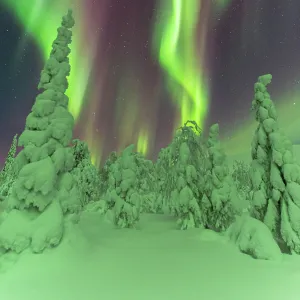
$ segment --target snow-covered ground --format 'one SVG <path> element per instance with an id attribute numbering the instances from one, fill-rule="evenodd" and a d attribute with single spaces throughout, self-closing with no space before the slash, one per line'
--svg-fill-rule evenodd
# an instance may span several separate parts
<path id="1" fill-rule="evenodd" d="M 114 229 L 96 213 L 84 213 L 78 225 L 69 229 L 61 246 L 39 255 L 24 253 L 20 257 L 12 256 L 1 260 L 0 287 L 0 300 L 7 300 L 97 300 L 101 299 L 110 300 L 184 300 L 270 300 L 299 300 L 300 264 L 300 257 L 284 256 L 282 262 L 276 262 L 257 260 L 240 253 L 222 237 L 211 231 L 198 229 L 183 231 L 175 229 L 176 223 L 173 218 L 163 215 L 142 215 L 139 229 Z"/>

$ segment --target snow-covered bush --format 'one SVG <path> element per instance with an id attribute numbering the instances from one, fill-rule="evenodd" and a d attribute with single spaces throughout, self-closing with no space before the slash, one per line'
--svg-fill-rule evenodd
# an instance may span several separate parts
<path id="1" fill-rule="evenodd" d="M 15 135 L 12 142 L 10 149 L 3 168 L 1 172 L 0 173 L 0 195 L 1 199 L 0 200 L 6 198 L 11 192 L 14 181 L 15 183 L 17 172 L 15 163 L 15 159 L 17 144 L 17 135 Z"/>
<path id="2" fill-rule="evenodd" d="M 293 155 L 292 144 L 283 133 L 279 130 L 277 120 L 277 113 L 274 105 L 267 90 L 267 85 L 271 82 L 272 76 L 268 75 L 260 76 L 254 87 L 255 95 L 252 104 L 252 108 L 255 112 L 258 125 L 252 143 L 251 185 L 253 190 L 253 194 L 251 200 L 251 212 L 254 217 L 264 222 L 269 228 L 277 241 L 284 242 L 288 249 L 292 252 L 300 253 L 300 172 L 298 164 L 296 164 Z"/>
<path id="3" fill-rule="evenodd" d="M 282 255 L 279 247 L 275 241 L 268 227 L 262 222 L 247 215 L 243 215 L 238 217 L 234 223 L 230 226 L 226 232 L 226 234 L 229 238 L 239 249 L 242 253 L 248 254 L 255 258 L 259 259 L 272 260 L 280 260 L 282 257 Z"/>
<path id="4" fill-rule="evenodd" d="M 37 97 L 31 111 L 26 120 L 25 129 L 19 138 L 18 145 L 24 147 L 17 156 L 15 161 L 18 172 L 12 191 L 7 200 L 7 216 L 0 225 L 0 247 L 9 250 L 16 250 L 21 251 L 30 246 L 34 252 L 41 252 L 46 248 L 58 245 L 63 235 L 63 213 L 77 211 L 80 207 L 76 183 L 70 172 L 74 164 L 74 158 L 72 150 L 69 146 L 72 136 L 74 120 L 68 109 L 68 98 L 65 94 L 68 87 L 67 77 L 70 72 L 70 66 L 68 56 L 70 52 L 70 46 L 72 34 L 70 29 L 75 25 L 71 10 L 68 14 L 63 17 L 61 25 L 57 32 L 57 36 L 52 45 L 52 50 L 44 68 L 41 73 L 41 77 L 38 88 L 43 90 Z M 18 222 L 21 218 L 24 222 Z M 9 227 L 10 231 L 4 230 Z M 27 229 L 29 230 L 22 234 Z"/>
<path id="5" fill-rule="evenodd" d="M 205 192 L 202 199 L 200 207 L 201 207 L 205 227 L 218 231 L 226 230 L 230 224 L 234 221 L 236 214 L 241 213 L 242 205 L 239 201 L 239 199 L 235 185 L 231 176 L 230 175 L 225 154 L 219 140 L 219 124 L 215 124 L 211 126 L 207 143 L 208 153 L 209 154 L 208 167 L 205 174 Z"/>

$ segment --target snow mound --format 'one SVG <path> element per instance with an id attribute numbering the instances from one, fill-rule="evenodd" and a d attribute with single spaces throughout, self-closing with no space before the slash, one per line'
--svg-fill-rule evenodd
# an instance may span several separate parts
<path id="1" fill-rule="evenodd" d="M 270 231 L 266 225 L 260 221 L 251 217 L 247 215 L 242 216 L 237 218 L 237 219 L 228 229 L 226 233 L 230 240 L 232 242 L 238 247 L 241 252 L 248 254 L 257 259 L 272 260 L 280 261 L 282 259 L 282 255 L 279 247 L 275 241 Z"/>
<path id="2" fill-rule="evenodd" d="M 8 214 L 6 215 L 0 227 L 0 247 L 6 250 L 11 250 L 17 253 L 19 253 L 30 246 L 30 239 L 31 231 L 30 222 L 23 212 L 17 210 L 13 210 Z"/>
<path id="3" fill-rule="evenodd" d="M 58 245 L 62 238 L 64 225 L 63 222 L 63 215 L 61 207 L 58 201 L 53 201 L 46 209 L 46 210 L 35 219 L 26 211 L 21 211 L 14 209 L 7 213 L 1 220 L 0 233 L 0 248 L 7 250 L 11 250 L 17 253 L 20 253 L 27 248 L 31 246 L 32 252 L 39 253 L 48 247 L 54 247 Z"/>
<path id="4" fill-rule="evenodd" d="M 34 225 L 35 228 L 32 233 L 32 240 L 31 247 L 34 252 L 38 253 L 42 252 L 45 248 L 49 248 L 57 246 L 60 242 L 63 236 L 64 223 L 63 222 L 63 214 L 62 209 L 58 201 L 53 201 L 48 207 L 39 217 L 35 220 Z"/>

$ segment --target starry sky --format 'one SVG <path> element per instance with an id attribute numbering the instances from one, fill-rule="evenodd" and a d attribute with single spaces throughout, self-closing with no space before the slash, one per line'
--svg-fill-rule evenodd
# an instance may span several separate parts
<path id="1" fill-rule="evenodd" d="M 132 0 L 0 0 L 0 137 L 0 164 L 4 160 L 14 135 L 23 131 L 26 118 L 35 100 L 40 72 L 48 55 L 62 17 L 69 7 L 73 9 L 76 23 L 73 32 L 72 51 L 70 61 L 72 70 L 69 79 L 68 95 L 70 99 L 69 108 L 76 121 L 74 137 L 85 140 L 90 148 L 93 160 L 97 165 L 101 164 L 112 150 L 120 150 L 132 143 L 149 158 L 155 158 L 160 148 L 164 147 L 171 141 L 174 130 L 188 120 L 195 120 L 206 131 L 211 124 L 219 122 L 223 144 L 228 155 L 249 155 L 251 140 L 256 125 L 250 109 L 253 93 L 253 85 L 259 75 L 271 73 L 273 77 L 270 92 L 278 110 L 280 125 L 295 144 L 300 144 L 300 16 L 300 0 L 294 0 Z"/>

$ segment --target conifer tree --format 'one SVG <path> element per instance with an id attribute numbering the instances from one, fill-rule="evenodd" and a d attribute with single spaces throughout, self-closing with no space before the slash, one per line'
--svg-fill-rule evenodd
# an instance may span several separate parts
<path id="1" fill-rule="evenodd" d="M 132 152 L 133 163 L 132 166 L 135 171 L 135 182 L 134 187 L 135 191 L 139 194 L 140 200 L 140 212 L 153 213 L 160 213 L 162 208 L 162 203 L 161 199 L 157 194 L 157 183 L 156 178 L 155 167 L 152 161 L 147 159 L 140 153 L 136 152 Z M 109 192 L 116 189 L 116 184 L 117 173 L 120 172 L 121 168 L 120 164 L 122 155 L 118 157 L 116 153 L 112 152 L 106 162 L 101 171 L 101 181 L 106 182 L 106 188 L 105 190 Z M 107 206 L 112 208 L 114 204 Z"/>
<path id="2" fill-rule="evenodd" d="M 73 152 L 75 161 L 74 168 L 72 171 L 72 175 L 73 175 L 77 183 L 80 193 L 80 199 L 82 206 L 83 206 L 90 202 L 95 201 L 100 199 L 100 177 L 97 168 L 92 164 L 90 152 L 88 146 L 85 142 L 84 142 L 77 139 L 73 141 Z"/>
<path id="3" fill-rule="evenodd" d="M 201 203 L 201 207 L 203 215 L 204 225 L 208 228 L 218 231 L 222 231 L 228 228 L 230 224 L 234 221 L 235 216 L 238 212 L 238 194 L 232 178 L 229 173 L 229 169 L 227 163 L 225 154 L 219 139 L 219 124 L 215 124 L 211 126 L 207 143 L 209 159 L 208 162 L 208 168 L 205 175 L 205 191 Z"/>
<path id="4" fill-rule="evenodd" d="M 41 77 L 38 87 L 42 92 L 38 95 L 30 113 L 27 118 L 25 129 L 21 135 L 18 142 L 23 148 L 16 158 L 17 172 L 17 178 L 7 202 L 8 215 L 0 226 L 0 246 L 8 250 L 20 252 L 29 246 L 35 252 L 42 252 L 45 248 L 59 245 L 63 235 L 63 215 L 68 212 L 74 212 L 80 210 L 80 203 L 78 197 L 78 191 L 73 177 L 70 172 L 75 164 L 72 150 L 69 146 L 72 136 L 74 120 L 68 109 L 68 98 L 65 93 L 68 87 L 67 77 L 70 72 L 69 56 L 72 33 L 71 29 L 74 25 L 74 20 L 70 9 L 67 14 L 63 17 L 61 25 L 57 31 L 57 36 L 53 43 L 49 59 L 45 62 L 45 66 L 41 73 Z"/>
<path id="5" fill-rule="evenodd" d="M 0 195 L 1 197 L 5 197 L 9 195 L 11 191 L 12 186 L 15 181 L 16 177 L 15 160 L 17 145 L 17 135 L 18 137 L 17 133 L 14 137 L 9 151 L 3 168 L 0 174 Z"/>
<path id="6" fill-rule="evenodd" d="M 138 166 L 136 160 L 136 156 L 133 150 L 135 146 L 130 144 L 110 167 L 108 189 L 105 197 L 107 208 L 112 210 L 113 216 L 113 221 L 115 225 L 121 228 L 131 228 L 135 226 L 139 220 L 141 205 L 141 198 L 138 192 L 137 182 Z"/>
<path id="7" fill-rule="evenodd" d="M 253 194 L 251 198 L 252 215 L 266 224 L 273 234 L 276 240 L 284 243 L 290 251 L 300 253 L 300 175 L 299 166 L 296 164 L 293 156 L 292 145 L 285 135 L 279 129 L 277 119 L 277 113 L 273 102 L 267 90 L 267 86 L 271 81 L 272 77 L 269 73 L 268 75 L 260 76 L 254 87 L 255 96 L 252 102 L 252 108 L 255 112 L 256 118 L 258 125 L 252 143 L 251 186 L 252 184 Z"/>
<path id="8" fill-rule="evenodd" d="M 169 164 L 164 188 L 165 192 L 165 197 L 169 199 L 170 203 L 171 212 L 175 214 L 178 218 L 178 224 L 181 229 L 185 229 L 202 226 L 202 214 L 200 208 L 200 200 L 203 194 L 204 183 L 203 176 L 205 172 L 205 151 L 201 143 L 201 130 L 194 121 L 187 121 L 177 132 L 172 142 L 169 146 L 169 156 L 168 160 Z"/>

